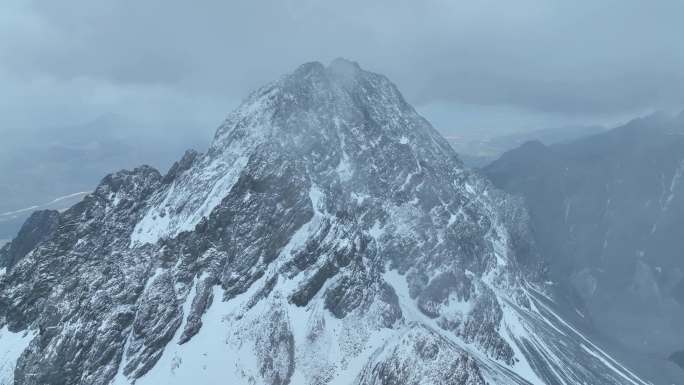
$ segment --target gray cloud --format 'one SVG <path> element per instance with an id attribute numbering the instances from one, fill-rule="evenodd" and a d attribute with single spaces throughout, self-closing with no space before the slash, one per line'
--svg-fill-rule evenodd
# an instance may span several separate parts
<path id="1" fill-rule="evenodd" d="M 633 115 L 656 109 L 678 109 L 684 106 L 684 53 L 679 42 L 684 33 L 684 2 L 673 0 L 650 2 L 623 0 L 557 2 L 545 0 L 497 1 L 398 0 L 324 2 L 311 0 L 197 1 L 125 0 L 105 3 L 79 0 L 57 2 L 9 0 L 0 21 L 0 79 L 5 86 L 0 90 L 2 129 L 6 133 L 15 127 L 67 122 L 109 112 L 123 112 L 165 127 L 169 121 L 179 126 L 216 125 L 220 117 L 252 89 L 309 60 L 328 61 L 337 56 L 351 57 L 367 68 L 388 75 L 416 105 L 481 105 L 485 112 L 497 107 L 559 117 L 559 122 L 580 117 L 588 120 Z"/>

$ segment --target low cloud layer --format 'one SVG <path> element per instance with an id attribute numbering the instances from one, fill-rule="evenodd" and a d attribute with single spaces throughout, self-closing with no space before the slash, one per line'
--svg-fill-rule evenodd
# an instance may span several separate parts
<path id="1" fill-rule="evenodd" d="M 385 74 L 397 83 L 408 99 L 418 106 L 481 106 L 484 114 L 494 108 L 557 117 L 559 122 L 580 119 L 588 121 L 641 114 L 655 109 L 676 110 L 684 108 L 684 54 L 680 41 L 684 33 L 684 2 L 672 0 L 653 2 L 622 0 L 560 2 L 536 0 L 508 1 L 368 1 L 354 0 L 333 2 L 281 0 L 229 1 L 125 0 L 105 3 L 82 0 L 32 2 L 8 0 L 0 14 L 0 134 L 6 137 L 31 127 L 56 127 L 94 119 L 101 114 L 120 113 L 142 120 L 159 130 L 192 130 L 216 126 L 223 115 L 254 88 L 309 60 L 328 61 L 340 55 L 357 61 L 364 67 Z M 458 121 L 448 129 L 458 130 Z"/>

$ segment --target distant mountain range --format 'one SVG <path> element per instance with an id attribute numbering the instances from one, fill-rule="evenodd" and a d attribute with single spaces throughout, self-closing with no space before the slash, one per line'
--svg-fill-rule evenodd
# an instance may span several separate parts
<path id="1" fill-rule="evenodd" d="M 624 351 L 638 354 L 634 361 L 648 371 L 663 384 L 684 383 L 684 373 L 666 360 L 672 355 L 674 361 L 683 365 L 682 354 L 672 354 L 684 348 L 684 114 L 674 117 L 656 113 L 603 133 L 561 144 L 545 145 L 538 141 L 528 142 L 506 153 L 481 171 L 497 186 L 510 193 L 524 197 L 532 219 L 532 233 L 541 253 L 548 259 L 551 279 L 576 297 L 600 334 L 610 339 Z"/>
<path id="2" fill-rule="evenodd" d="M 189 138 L 172 135 L 165 136 L 165 143 L 160 145 L 158 137 L 153 138 L 144 135 L 144 127 L 118 115 L 106 115 L 82 125 L 14 134 L 0 143 L 0 173 L 4 181 L 0 185 L 0 240 L 14 237 L 22 224 L 35 209 L 65 209 L 77 202 L 81 191 L 92 191 L 104 174 L 140 164 L 150 164 L 164 169 L 170 166 L 178 153 L 182 153 L 187 147 L 204 148 L 209 144 L 207 138 L 201 137 Z"/>
<path id="3" fill-rule="evenodd" d="M 467 166 L 478 168 L 486 165 L 495 160 L 507 151 L 511 150 L 529 141 L 536 140 L 548 145 L 570 141 L 586 136 L 596 134 L 607 130 L 604 127 L 595 125 L 593 126 L 566 126 L 534 130 L 530 131 L 502 135 L 484 139 L 466 139 L 458 137 L 448 137 L 450 143 Z"/>

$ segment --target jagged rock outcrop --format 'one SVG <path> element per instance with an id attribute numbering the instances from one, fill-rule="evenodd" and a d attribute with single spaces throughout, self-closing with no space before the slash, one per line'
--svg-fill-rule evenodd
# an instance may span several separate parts
<path id="1" fill-rule="evenodd" d="M 10 268 L 33 249 L 40 243 L 46 240 L 53 234 L 57 227 L 59 220 L 59 212 L 52 210 L 35 211 L 26 221 L 13 241 L 5 245 L 0 250 L 0 267 Z"/>

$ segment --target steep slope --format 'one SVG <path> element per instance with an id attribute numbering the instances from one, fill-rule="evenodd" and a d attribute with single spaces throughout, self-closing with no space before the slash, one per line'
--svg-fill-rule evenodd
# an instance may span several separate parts
<path id="1" fill-rule="evenodd" d="M 17 341 L 6 355 L 17 368 L 3 379 L 16 384 L 215 384 L 355 384 L 359 385 L 440 384 L 469 385 L 498 384 L 644 384 L 641 380 L 615 362 L 555 313 L 553 301 L 543 292 L 543 264 L 529 238 L 523 206 L 491 188 L 482 178 L 465 170 L 451 148 L 383 76 L 364 71 L 354 63 L 338 59 L 328 67 L 312 62 L 252 94 L 220 127 L 207 154 L 189 152 L 164 176 L 147 166 L 110 175 L 82 202 L 59 215 L 58 226 L 25 255 L 16 257 L 0 280 L 1 337 Z"/>
<path id="2" fill-rule="evenodd" d="M 562 145 L 547 146 L 532 142 L 506 154 L 483 171 L 496 185 L 511 193 L 523 196 L 530 211 L 533 234 L 542 253 L 549 257 L 551 278 L 578 296 L 599 332 L 618 343 L 625 350 L 642 354 L 638 361 L 664 384 L 684 383 L 684 373 L 666 362 L 671 353 L 684 347 L 684 271 L 682 227 L 684 222 L 684 115 L 672 117 L 659 114 L 632 121 L 628 124 L 605 133 Z"/>

